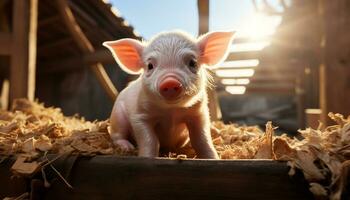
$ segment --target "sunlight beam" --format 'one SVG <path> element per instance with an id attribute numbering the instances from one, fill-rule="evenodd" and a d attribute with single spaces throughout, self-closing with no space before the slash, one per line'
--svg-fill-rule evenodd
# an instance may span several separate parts
<path id="1" fill-rule="evenodd" d="M 254 75 L 254 69 L 226 69 L 224 70 L 216 70 L 215 72 L 217 76 L 226 78 L 241 77 L 250 77 Z"/>
<path id="2" fill-rule="evenodd" d="M 233 94 L 240 95 L 245 93 L 246 89 L 246 87 L 244 86 L 228 86 L 224 88 L 226 89 L 225 90 L 231 94 Z"/>
<path id="3" fill-rule="evenodd" d="M 227 85 L 246 85 L 250 83 L 250 80 L 246 78 L 241 78 L 243 79 L 222 79 L 221 82 L 222 84 Z"/>
<path id="4" fill-rule="evenodd" d="M 255 67 L 259 65 L 259 60 L 257 59 L 249 59 L 247 60 L 243 60 L 227 61 L 225 62 L 218 66 L 220 67 L 217 68 L 234 68 L 251 67 Z"/>

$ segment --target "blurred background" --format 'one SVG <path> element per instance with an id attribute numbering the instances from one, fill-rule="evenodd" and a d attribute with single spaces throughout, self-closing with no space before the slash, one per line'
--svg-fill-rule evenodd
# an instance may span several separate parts
<path id="1" fill-rule="evenodd" d="M 237 31 L 227 60 L 212 72 L 216 83 L 216 89 L 209 91 L 211 119 L 234 123 L 264 126 L 269 119 L 283 132 L 295 133 L 298 129 L 307 126 L 317 127 L 318 121 L 329 123 L 327 116 L 328 112 L 338 112 L 348 116 L 350 112 L 349 98 L 350 94 L 350 71 L 349 67 L 350 49 L 350 2 L 346 0 L 309 0 L 305 1 L 291 0 L 181 0 L 174 1 L 154 0 L 27 0 L 0 0 L 0 68 L 1 108 L 8 109 L 13 99 L 22 97 L 38 100 L 48 106 L 60 107 L 66 115 L 78 114 L 89 120 L 108 118 L 115 98 L 130 80 L 136 79 L 121 71 L 108 51 L 101 45 L 104 41 L 128 38 L 147 40 L 159 32 L 180 29 L 196 36 L 215 30 L 233 30 Z"/>

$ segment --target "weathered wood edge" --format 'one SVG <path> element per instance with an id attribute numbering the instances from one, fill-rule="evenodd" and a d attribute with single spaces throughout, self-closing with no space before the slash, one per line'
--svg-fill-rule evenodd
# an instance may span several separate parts
<path id="1" fill-rule="evenodd" d="M 87 157 L 67 156 L 59 159 L 52 164 L 75 189 L 69 189 L 48 166 L 45 171 L 51 186 L 40 195 L 42 199 L 180 199 L 295 199 L 312 199 L 306 182 L 300 174 L 296 177 L 289 177 L 288 173 L 289 169 L 285 162 L 269 160 L 219 160 L 191 159 L 145 158 L 122 156 L 103 156 Z M 30 188 L 30 179 L 21 180 L 25 187 L 18 188 L 22 184 L 15 183 L 9 178 L 3 179 L 4 175 L 11 176 L 10 168 L 15 158 L 11 158 L 0 165 L 0 187 L 6 189 L 19 189 L 16 194 L 20 195 L 24 188 Z M 0 190 L 0 197 L 4 197 L 7 191 Z M 40 172 L 32 180 L 42 179 Z M 58 155 L 49 155 L 50 160 Z M 43 191 L 37 188 L 32 190 Z"/>

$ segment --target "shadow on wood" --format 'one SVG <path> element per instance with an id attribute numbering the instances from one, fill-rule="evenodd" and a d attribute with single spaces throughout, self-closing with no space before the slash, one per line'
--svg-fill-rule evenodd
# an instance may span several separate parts
<path id="1" fill-rule="evenodd" d="M 83 157 L 78 158 L 74 157 L 70 157 L 56 161 L 54 165 L 72 186 L 74 189 L 69 189 L 58 176 L 48 170 L 46 172 L 49 178 L 51 186 L 46 192 L 41 194 L 43 199 L 312 199 L 312 196 L 308 189 L 307 183 L 301 177 L 295 178 L 289 177 L 288 173 L 289 167 L 283 162 L 264 160 L 186 160 L 152 159 L 129 157 L 96 156 L 91 158 Z M 5 170 L 2 166 L 0 169 L 1 174 Z"/>

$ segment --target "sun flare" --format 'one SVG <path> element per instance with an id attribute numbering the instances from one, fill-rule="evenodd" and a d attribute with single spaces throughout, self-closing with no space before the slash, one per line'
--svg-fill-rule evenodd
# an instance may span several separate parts
<path id="1" fill-rule="evenodd" d="M 276 27 L 281 23 L 281 17 L 279 16 L 268 16 L 264 14 L 260 13 L 252 13 L 244 22 L 239 30 L 238 35 L 242 37 L 248 37 L 252 39 L 260 38 L 263 37 L 271 35 L 276 31 Z"/>

